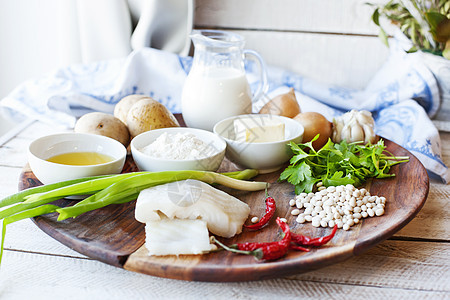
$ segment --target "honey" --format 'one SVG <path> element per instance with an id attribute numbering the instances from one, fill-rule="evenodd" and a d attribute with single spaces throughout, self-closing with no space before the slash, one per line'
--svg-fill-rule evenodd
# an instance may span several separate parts
<path id="1" fill-rule="evenodd" d="M 53 156 L 46 161 L 60 164 L 69 165 L 94 165 L 106 163 L 115 160 L 111 156 L 95 152 L 68 152 L 70 153 L 65 153 Z"/>

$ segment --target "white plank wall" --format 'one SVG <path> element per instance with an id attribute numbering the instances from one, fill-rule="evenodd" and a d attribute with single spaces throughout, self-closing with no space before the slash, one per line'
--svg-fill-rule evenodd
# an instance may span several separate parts
<path id="1" fill-rule="evenodd" d="M 197 0 L 195 15 L 195 27 L 231 30 L 243 35 L 247 39 L 246 47 L 257 51 L 261 53 L 267 64 L 285 68 L 321 82 L 359 89 L 364 88 L 388 56 L 388 48 L 377 38 L 378 30 L 371 20 L 372 8 L 360 0 L 334 0 L 310 1 L 286 0 L 281 1 L 271 0 Z"/>

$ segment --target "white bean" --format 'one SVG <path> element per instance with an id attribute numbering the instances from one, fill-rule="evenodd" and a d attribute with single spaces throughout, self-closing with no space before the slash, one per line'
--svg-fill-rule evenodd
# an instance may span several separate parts
<path id="1" fill-rule="evenodd" d="M 376 214 L 375 213 L 370 207 L 369 209 L 368 207 L 367 212 L 370 217 L 372 217 Z"/>
<path id="2" fill-rule="evenodd" d="M 362 217 L 361 213 L 354 213 L 353 216 L 353 218 L 359 219 L 363 218 Z"/>
<path id="3" fill-rule="evenodd" d="M 312 221 L 312 226 L 316 227 L 320 227 L 320 218 L 313 218 Z"/>
<path id="4" fill-rule="evenodd" d="M 342 228 L 346 231 L 348 231 L 350 228 L 351 227 L 347 224 L 344 224 Z"/>
<path id="5" fill-rule="evenodd" d="M 292 213 L 290 214 L 295 216 L 300 214 L 300 210 L 298 209 L 294 209 L 290 212 Z"/>
<path id="6" fill-rule="evenodd" d="M 385 209 L 377 209 L 375 212 L 376 215 L 379 216 L 383 215 L 385 211 L 383 210 Z"/>
<path id="7" fill-rule="evenodd" d="M 255 216 L 255 218 L 254 216 L 251 220 L 252 223 L 257 223 L 259 220 L 259 218 Z"/>
<path id="8" fill-rule="evenodd" d="M 312 220 L 312 216 L 310 215 L 305 215 L 305 217 L 304 217 L 306 221 L 311 222 Z"/>
<path id="9" fill-rule="evenodd" d="M 364 212 L 361 212 L 361 216 L 364 218 L 367 218 L 368 217 L 368 213 L 366 211 L 362 211 Z"/>
<path id="10" fill-rule="evenodd" d="M 306 219 L 305 221 L 305 216 L 303 216 L 299 215 L 296 219 L 297 222 L 300 223 L 305 223 Z"/>

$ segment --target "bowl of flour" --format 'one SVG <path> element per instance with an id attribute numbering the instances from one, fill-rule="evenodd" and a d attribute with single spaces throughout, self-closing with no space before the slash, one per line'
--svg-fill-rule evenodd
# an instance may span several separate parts
<path id="1" fill-rule="evenodd" d="M 182 127 L 172 127 L 147 131 L 135 137 L 131 142 L 131 152 L 134 160 L 138 168 L 142 171 L 151 171 L 153 172 L 160 171 L 193 170 L 212 171 L 216 171 L 219 167 L 225 155 L 226 143 L 223 139 L 211 132 L 199 129 Z"/>

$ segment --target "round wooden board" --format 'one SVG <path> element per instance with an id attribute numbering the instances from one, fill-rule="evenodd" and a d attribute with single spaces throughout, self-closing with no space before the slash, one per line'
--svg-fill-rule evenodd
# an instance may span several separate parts
<path id="1" fill-rule="evenodd" d="M 393 167 L 391 171 L 397 175 L 393 178 L 369 180 L 365 185 L 371 194 L 387 197 L 386 212 L 382 217 L 367 218 L 349 231 L 338 230 L 335 237 L 326 245 L 308 252 L 290 251 L 286 257 L 272 262 L 258 262 L 253 257 L 235 254 L 224 251 L 196 256 L 168 256 L 158 257 L 148 256 L 144 244 L 145 238 L 144 225 L 134 220 L 134 202 L 120 205 L 112 205 L 80 216 L 74 219 L 57 222 L 55 215 L 34 218 L 37 226 L 52 237 L 71 248 L 83 254 L 106 263 L 133 271 L 161 277 L 195 281 L 245 281 L 266 279 L 304 272 L 333 264 L 359 254 L 393 235 L 415 217 L 424 204 L 428 194 L 429 184 L 427 172 L 419 161 L 409 152 L 395 143 L 385 140 L 387 150 L 398 156 L 409 156 L 411 161 Z M 291 209 L 288 202 L 295 196 L 293 186 L 286 182 L 282 183 L 277 182 L 280 171 L 259 176 L 254 179 L 273 183 L 268 193 L 276 200 L 277 207 L 276 216 L 286 218 L 293 232 L 311 236 L 322 236 L 330 233 L 332 228 L 314 228 L 310 223 L 298 224 L 290 213 Z M 256 232 L 245 230 L 239 235 L 230 239 L 221 239 L 226 245 L 238 242 L 273 241 L 280 239 L 278 227 L 273 219 L 268 226 Z M 245 192 L 221 188 L 249 204 L 251 208 L 251 215 L 261 216 L 265 211 L 264 192 Z M 22 172 L 19 186 L 20 190 L 41 184 L 27 166 Z M 130 157 L 125 165 L 124 172 L 138 171 Z M 233 165 L 225 160 L 219 171 L 232 170 Z M 60 199 L 58 205 L 66 206 L 72 204 L 74 200 Z"/>

